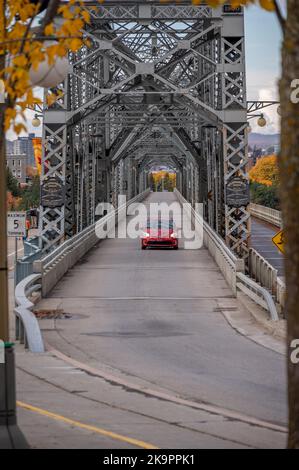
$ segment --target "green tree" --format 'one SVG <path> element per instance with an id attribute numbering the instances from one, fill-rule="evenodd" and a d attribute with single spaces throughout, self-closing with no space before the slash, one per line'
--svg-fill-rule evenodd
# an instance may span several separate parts
<path id="1" fill-rule="evenodd" d="M 24 210 L 28 210 L 31 207 L 38 207 L 40 203 L 40 179 L 38 175 L 37 175 L 32 178 L 32 184 L 22 191 L 22 200 L 20 204 L 20 209 Z"/>
<path id="2" fill-rule="evenodd" d="M 279 189 L 277 185 L 273 185 L 269 186 L 262 184 L 254 182 L 250 183 L 251 202 L 258 204 L 278 210 L 280 210 Z"/>
<path id="3" fill-rule="evenodd" d="M 13 197 L 19 197 L 21 194 L 21 192 L 18 181 L 13 175 L 9 168 L 7 166 L 6 175 L 6 180 L 7 190 L 10 191 Z"/>

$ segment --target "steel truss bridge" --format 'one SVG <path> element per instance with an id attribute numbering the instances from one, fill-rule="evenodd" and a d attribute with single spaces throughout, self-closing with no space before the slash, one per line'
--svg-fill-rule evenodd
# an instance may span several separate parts
<path id="1" fill-rule="evenodd" d="M 84 33 L 90 44 L 70 55 L 71 70 L 67 80 L 57 88 L 61 97 L 52 105 L 44 108 L 42 171 L 41 181 L 42 191 L 51 183 L 63 193 L 59 201 L 43 197 L 41 212 L 41 244 L 46 253 L 66 239 L 73 236 L 95 222 L 95 209 L 98 203 L 108 201 L 117 204 L 117 195 L 126 194 L 129 200 L 148 186 L 148 177 L 152 168 L 162 165 L 174 170 L 177 176 L 177 187 L 190 203 L 202 202 L 204 207 L 204 217 L 237 255 L 247 258 L 250 229 L 248 177 L 246 173 L 247 156 L 247 112 L 252 114 L 263 107 L 263 103 L 247 102 L 246 93 L 244 27 L 244 14 L 242 6 L 234 10 L 226 5 L 213 9 L 203 4 L 196 6 L 187 1 L 170 4 L 157 1 L 108 0 L 95 11 L 92 7 L 99 2 L 86 2 L 85 8 L 90 11 L 91 21 Z"/>

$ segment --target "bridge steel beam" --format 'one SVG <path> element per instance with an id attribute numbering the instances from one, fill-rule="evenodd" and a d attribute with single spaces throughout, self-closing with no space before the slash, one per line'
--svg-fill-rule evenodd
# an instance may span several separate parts
<path id="1" fill-rule="evenodd" d="M 42 187 L 47 186 L 47 178 L 52 175 L 60 181 L 65 197 L 62 205 L 50 208 L 46 206 L 47 198 L 42 203 L 42 241 L 44 249 L 48 250 L 94 222 L 96 202 L 110 201 L 116 204 L 118 194 L 126 194 L 130 197 L 147 185 L 146 171 L 163 161 L 175 165 L 181 190 L 191 203 L 203 202 L 205 218 L 214 229 L 223 236 L 230 248 L 240 256 L 247 257 L 249 230 L 247 159 L 247 116 L 243 8 L 232 9 L 226 5 L 213 9 L 206 5 L 192 5 L 189 0 L 169 4 L 154 0 L 150 2 L 139 0 L 107 0 L 94 11 L 92 1 L 86 2 L 85 8 L 90 10 L 91 21 L 84 32 L 91 45 L 69 55 L 72 67 L 66 84 L 62 85 L 63 98 L 53 105 L 45 107 L 45 118 L 43 134 L 44 144 Z M 158 148 L 162 151 L 166 141 L 174 150 L 167 149 L 168 156 L 159 155 Z M 150 165 L 146 164 L 146 155 L 152 156 Z"/>

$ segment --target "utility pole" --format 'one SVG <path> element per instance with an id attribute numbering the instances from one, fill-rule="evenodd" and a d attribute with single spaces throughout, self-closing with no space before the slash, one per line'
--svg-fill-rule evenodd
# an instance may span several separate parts
<path id="1" fill-rule="evenodd" d="M 2 99 L 0 103 L 0 222 L 1 220 L 0 229 L 0 293 L 1 291 L 0 300 L 0 339 L 7 343 L 9 339 L 8 312 L 8 287 L 7 282 L 8 278 L 7 263 L 7 250 L 6 205 L 6 163 L 5 140 L 5 130 L 4 126 L 5 110 L 5 96 L 2 96 Z M 0 70 L 5 69 L 5 54 L 3 53 L 0 57 Z M 5 15 L 3 10 L 0 12 L 1 18 Z"/>
<path id="2" fill-rule="evenodd" d="M 0 222 L 1 220 L 0 229 L 0 340 L 4 342 L 4 364 L 0 364 L 0 426 L 16 425 L 16 406 L 15 377 L 14 352 L 13 346 L 9 341 L 9 319 L 8 296 L 8 276 L 7 253 L 7 225 L 6 202 L 6 154 L 4 116 L 5 115 L 5 98 L 0 105 Z M 0 55 L 0 70 L 3 70 L 5 66 L 5 54 Z"/>
<path id="3" fill-rule="evenodd" d="M 0 339 L 5 342 L 9 342 L 8 306 L 8 285 L 7 249 L 6 204 L 6 167 L 5 144 L 5 139 L 3 129 L 4 104 L 0 104 L 0 178 L 0 218 L 1 222 L 0 227 L 0 293 L 1 291 L 0 300 Z"/>

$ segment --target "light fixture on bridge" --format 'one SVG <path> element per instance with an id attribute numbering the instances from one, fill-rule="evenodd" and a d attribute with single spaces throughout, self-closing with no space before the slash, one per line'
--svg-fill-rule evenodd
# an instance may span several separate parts
<path id="1" fill-rule="evenodd" d="M 53 64 L 49 64 L 48 57 L 38 65 L 37 69 L 31 68 L 29 72 L 30 81 L 33 86 L 39 86 L 45 88 L 51 88 L 56 86 L 65 80 L 69 71 L 69 62 L 67 57 L 57 57 Z M 45 41 L 45 48 L 55 44 L 55 41 Z"/>
<path id="2" fill-rule="evenodd" d="M 267 123 L 265 117 L 264 119 L 264 115 L 262 113 L 261 115 L 257 122 L 260 128 L 261 127 L 265 127 Z"/>
<path id="3" fill-rule="evenodd" d="M 35 127 L 39 127 L 41 124 L 41 120 L 39 118 L 37 114 L 35 114 L 34 118 L 32 120 L 32 126 Z"/>

